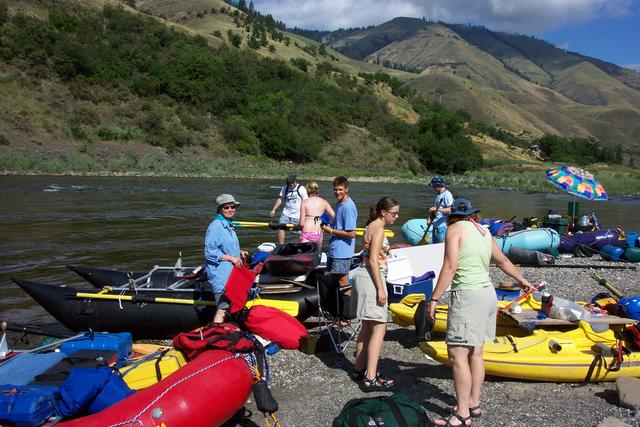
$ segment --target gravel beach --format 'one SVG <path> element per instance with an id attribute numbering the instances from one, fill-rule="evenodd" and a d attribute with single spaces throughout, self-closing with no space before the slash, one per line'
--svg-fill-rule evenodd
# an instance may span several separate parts
<path id="1" fill-rule="evenodd" d="M 611 382 L 581 386 L 577 384 L 528 382 L 488 377 L 483 390 L 482 404 L 483 416 L 473 421 L 474 426 L 595 426 L 612 417 L 617 419 L 619 424 L 605 424 L 640 426 L 640 419 L 635 419 L 632 411 L 618 405 L 615 383 Z M 294 351 L 281 351 L 269 359 L 271 371 L 270 387 L 279 404 L 278 414 L 283 426 L 329 426 L 349 399 L 386 393 L 363 393 L 349 377 L 353 364 L 354 345 L 350 345 L 344 355 L 325 353 L 307 355 Z M 445 414 L 444 407 L 455 404 L 453 382 L 450 368 L 427 358 L 416 346 L 413 328 L 402 328 L 390 323 L 386 337 L 381 366 L 386 376 L 394 378 L 397 382 L 396 391 L 406 392 L 425 407 L 431 420 Z M 548 290 L 554 295 L 572 300 L 589 300 L 596 292 L 607 291 L 589 276 L 595 272 L 608 279 L 618 290 L 627 295 L 640 295 L 640 269 L 604 269 L 605 266 L 630 266 L 626 264 L 606 262 L 596 258 L 560 258 L 557 262 L 558 267 L 544 268 L 522 268 L 523 275 L 532 283 L 546 281 Z M 242 421 L 241 426 L 266 425 L 250 400 L 246 408 L 253 411 L 253 417 Z M 492 279 L 495 285 L 508 277 L 492 266 Z M 317 325 L 313 317 L 306 324 L 311 328 Z M 562 265 L 581 266 L 585 268 L 561 268 Z"/>

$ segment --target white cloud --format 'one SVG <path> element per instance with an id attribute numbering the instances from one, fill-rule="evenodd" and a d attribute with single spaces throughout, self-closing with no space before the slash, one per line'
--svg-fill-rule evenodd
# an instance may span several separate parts
<path id="1" fill-rule="evenodd" d="M 421 17 L 453 23 L 470 23 L 487 26 L 492 29 L 531 34 L 539 34 L 567 23 L 587 22 L 596 18 L 609 17 L 620 17 L 629 14 L 634 0 L 370 0 L 366 1 L 348 0 L 254 0 L 257 9 L 264 13 L 270 13 L 277 19 L 283 21 L 290 27 L 296 26 L 308 29 L 332 29 L 376 25 L 400 16 Z"/>
<path id="2" fill-rule="evenodd" d="M 566 51 L 569 50 L 570 46 L 571 45 L 567 42 L 563 42 L 563 43 L 556 44 L 556 48 L 557 46 L 558 48 Z"/>
<path id="3" fill-rule="evenodd" d="M 640 72 L 640 63 L 636 64 L 631 64 L 623 65 L 624 69 L 625 68 L 631 69 L 635 71 Z"/>

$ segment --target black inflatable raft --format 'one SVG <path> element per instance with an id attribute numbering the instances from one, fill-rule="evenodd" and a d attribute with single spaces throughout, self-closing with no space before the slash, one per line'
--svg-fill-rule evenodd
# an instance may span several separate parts
<path id="1" fill-rule="evenodd" d="M 134 297 L 134 301 L 110 300 L 95 298 L 79 298 L 76 293 L 99 293 L 98 289 L 87 289 L 36 282 L 17 279 L 11 279 L 18 285 L 55 318 L 65 326 L 74 331 L 84 331 L 89 330 L 119 332 L 129 332 L 137 339 L 158 339 L 171 338 L 179 332 L 191 330 L 212 321 L 215 311 L 215 306 L 191 305 L 144 302 L 154 297 L 201 300 L 213 300 L 211 293 L 200 289 L 137 289 L 133 290 L 125 289 L 103 293 L 107 294 Z M 291 285 L 265 285 L 260 292 L 262 298 L 272 300 L 293 301 L 298 303 L 298 319 L 303 320 L 316 313 L 318 306 L 318 298 L 316 289 Z"/>

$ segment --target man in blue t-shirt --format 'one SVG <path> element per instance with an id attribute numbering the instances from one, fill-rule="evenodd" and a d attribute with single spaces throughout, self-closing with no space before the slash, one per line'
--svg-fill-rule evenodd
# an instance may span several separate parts
<path id="1" fill-rule="evenodd" d="M 444 180 L 441 176 L 434 176 L 430 183 L 436 193 L 433 206 L 429 208 L 429 214 L 432 219 L 432 234 L 431 243 L 443 243 L 445 239 L 447 227 L 447 220 L 451 211 L 454 199 L 452 193 L 446 189 L 446 184 Z"/>
<path id="2" fill-rule="evenodd" d="M 349 274 L 351 263 L 355 248 L 355 243 L 357 216 L 358 215 L 356 206 L 352 199 L 348 196 L 349 187 L 347 178 L 338 175 L 333 182 L 333 192 L 337 200 L 333 227 L 326 225 L 322 227 L 324 231 L 331 235 L 329 242 L 327 270 L 332 274 L 333 282 L 337 282 L 340 287 L 344 287 L 349 285 Z M 351 294 L 347 292 L 346 295 Z"/>

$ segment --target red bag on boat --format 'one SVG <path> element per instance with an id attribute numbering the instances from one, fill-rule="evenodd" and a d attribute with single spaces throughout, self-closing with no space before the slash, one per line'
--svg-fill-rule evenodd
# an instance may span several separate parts
<path id="1" fill-rule="evenodd" d="M 624 329 L 623 333 L 629 344 L 634 350 L 640 350 L 640 322 L 629 326 Z"/>
<path id="2" fill-rule="evenodd" d="M 211 349 L 219 349 L 228 351 L 233 353 L 250 352 L 255 351 L 255 343 L 242 331 L 238 325 L 231 323 L 212 323 L 190 332 L 182 332 L 175 336 L 172 343 L 175 348 L 180 350 L 191 360 L 198 356 L 201 352 Z"/>
<path id="3" fill-rule="evenodd" d="M 300 344 L 300 339 L 309 334 L 304 325 L 294 317 L 277 308 L 259 305 L 255 305 L 248 310 L 244 316 L 244 326 L 251 332 L 274 343 L 279 344 L 282 348 L 294 350 L 299 348 Z"/>
<path id="4" fill-rule="evenodd" d="M 248 267 L 236 268 L 238 267 L 233 267 L 225 286 L 225 289 L 223 295 L 229 301 L 231 306 L 228 311 L 231 313 L 235 313 L 241 310 L 245 305 L 247 301 L 249 291 L 256 277 L 256 273 L 252 272 Z"/>

